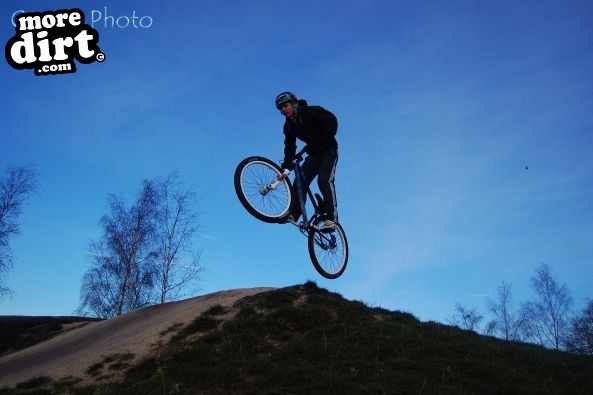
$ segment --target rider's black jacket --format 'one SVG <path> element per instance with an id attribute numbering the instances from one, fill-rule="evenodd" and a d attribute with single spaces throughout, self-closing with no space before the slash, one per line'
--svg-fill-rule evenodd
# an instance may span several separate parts
<path id="1" fill-rule="evenodd" d="M 329 148 L 337 148 L 338 146 L 335 136 L 337 131 L 338 125 L 337 119 L 334 114 L 320 106 L 308 106 L 307 101 L 298 99 L 297 116 L 295 120 L 286 119 L 283 130 L 285 136 L 284 147 L 284 164 L 288 165 L 292 160 L 296 152 L 296 138 L 306 143 L 306 153 L 313 154 L 322 152 Z"/>

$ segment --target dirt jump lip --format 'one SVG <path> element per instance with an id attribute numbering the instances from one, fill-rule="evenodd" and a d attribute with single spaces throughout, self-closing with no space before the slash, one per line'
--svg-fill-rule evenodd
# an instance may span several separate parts
<path id="1" fill-rule="evenodd" d="M 61 334 L 49 340 L 0 358 L 0 387 L 11 386 L 34 377 L 45 376 L 56 378 L 72 376 L 83 378 L 88 367 L 109 355 L 118 354 L 134 354 L 134 362 L 149 354 L 151 350 L 162 338 L 162 333 L 176 324 L 187 324 L 214 305 L 220 305 L 231 308 L 237 300 L 274 289 L 269 287 L 260 287 L 221 291 L 185 300 L 146 307 L 105 321 L 95 322 Z"/>

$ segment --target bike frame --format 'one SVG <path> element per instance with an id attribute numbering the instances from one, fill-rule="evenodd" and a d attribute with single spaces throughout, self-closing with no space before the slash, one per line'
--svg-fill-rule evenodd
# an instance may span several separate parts
<path id="1" fill-rule="evenodd" d="M 303 230 L 309 229 L 310 225 L 317 216 L 321 215 L 320 207 L 314 196 L 309 186 L 305 192 L 303 185 L 303 176 L 300 163 L 303 161 L 303 157 L 304 149 L 295 155 L 293 161 L 295 177 L 295 183 L 298 194 L 299 202 L 301 209 L 303 221 L 302 221 L 301 225 L 294 221 L 288 221 Z M 306 197 L 308 197 L 312 204 L 314 209 L 314 214 L 309 218 L 307 217 L 306 204 Z"/>

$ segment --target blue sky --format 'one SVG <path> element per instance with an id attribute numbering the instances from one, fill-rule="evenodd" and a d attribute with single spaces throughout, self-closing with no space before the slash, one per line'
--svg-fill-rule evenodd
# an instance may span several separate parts
<path id="1" fill-rule="evenodd" d="M 0 6 L 0 27 L 5 44 L 15 33 L 11 20 L 13 12 L 81 8 L 100 34 L 99 45 L 107 57 L 106 62 L 78 66 L 76 74 L 36 77 L 31 70 L 14 70 L 4 61 L 0 67 L 3 104 L 0 137 L 0 169 L 12 164 L 36 163 L 41 192 L 30 199 L 21 218 L 21 234 L 11 241 L 16 263 L 6 282 L 16 295 L 0 303 L 0 314 L 39 315 L 70 315 L 77 307 L 82 274 L 91 266 L 86 247 L 102 233 L 98 221 L 107 212 L 106 197 L 113 192 L 129 199 L 143 179 L 167 175 L 174 170 L 198 192 L 202 226 L 196 245 L 203 250 L 204 273 L 201 294 L 232 288 L 293 285 L 311 279 L 345 297 L 392 309 L 410 311 L 423 320 L 443 320 L 452 315 L 456 301 L 483 310 L 502 280 L 511 283 L 516 305 L 532 296 L 528 281 L 540 263 L 549 264 L 558 280 L 568 285 L 577 304 L 593 296 L 593 110 L 593 4 L 589 1 L 461 1 L 306 1 L 283 3 L 268 1 L 190 1 L 176 2 L 4 1 Z M 336 179 L 340 217 L 350 242 L 350 261 L 344 276 L 331 282 L 317 275 L 309 260 L 305 239 L 293 227 L 260 223 L 244 210 L 235 196 L 232 179 L 235 166 L 246 156 L 262 155 L 278 161 L 282 158 L 282 118 L 272 104 L 276 94 L 287 89 L 334 112 L 339 120 L 340 157 Z M 152 22 L 149 28 L 113 28 L 105 17 L 133 16 Z"/>

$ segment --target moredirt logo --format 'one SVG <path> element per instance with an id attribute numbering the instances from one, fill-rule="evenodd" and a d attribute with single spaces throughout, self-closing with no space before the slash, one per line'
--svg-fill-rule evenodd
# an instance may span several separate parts
<path id="1" fill-rule="evenodd" d="M 105 54 L 101 52 L 97 44 L 99 40 L 99 35 L 97 31 L 85 23 L 84 13 L 78 8 L 68 10 L 48 11 L 42 13 L 36 12 L 30 12 L 19 14 L 15 21 L 16 35 L 9 40 L 5 48 L 5 55 L 8 62 L 14 69 L 33 69 L 36 75 L 63 74 L 76 72 L 76 65 L 74 60 L 85 65 L 97 61 L 102 63 L 105 59 Z"/>

